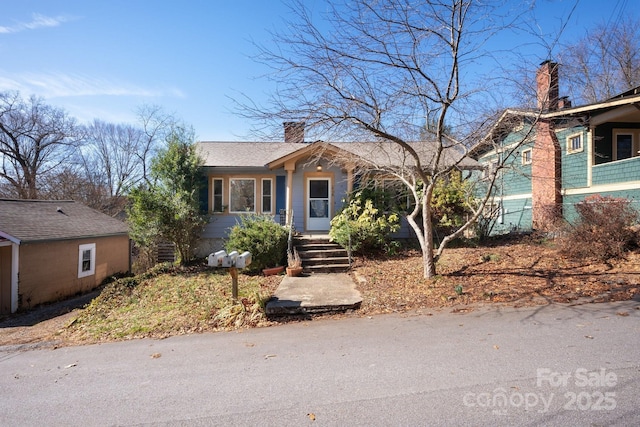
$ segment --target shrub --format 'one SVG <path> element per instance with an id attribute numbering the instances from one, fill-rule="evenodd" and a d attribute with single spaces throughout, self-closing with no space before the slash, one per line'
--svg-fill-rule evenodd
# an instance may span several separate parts
<path id="1" fill-rule="evenodd" d="M 460 173 L 452 173 L 446 179 L 442 178 L 437 181 L 434 187 L 431 203 L 432 211 L 432 219 L 434 224 L 448 233 L 462 226 L 466 221 L 466 217 L 470 212 L 468 202 L 473 191 L 471 180 L 463 180 Z"/>
<path id="2" fill-rule="evenodd" d="M 635 241 L 635 236 L 631 227 L 638 221 L 639 215 L 627 199 L 595 195 L 586 198 L 575 206 L 578 214 L 578 220 L 575 225 L 569 227 L 560 240 L 560 248 L 562 253 L 573 258 L 589 258 L 603 261 L 622 256 Z"/>
<path id="3" fill-rule="evenodd" d="M 356 193 L 349 203 L 331 221 L 331 227 L 329 235 L 332 240 L 344 247 L 348 247 L 350 241 L 352 251 L 357 252 L 362 252 L 366 250 L 382 248 L 385 244 L 390 233 L 396 232 L 399 228 L 399 217 L 395 212 L 388 215 L 382 214 L 374 205 L 371 199 L 366 199 L 362 197 L 362 193 Z"/>
<path id="4" fill-rule="evenodd" d="M 249 271 L 260 271 L 265 268 L 282 265 L 286 256 L 288 233 L 288 229 L 274 222 L 270 216 L 258 215 L 242 215 L 239 223 L 232 227 L 225 245 L 228 252 L 235 250 L 241 253 L 245 251 L 250 251 L 252 258 L 252 262 L 247 269 Z"/>

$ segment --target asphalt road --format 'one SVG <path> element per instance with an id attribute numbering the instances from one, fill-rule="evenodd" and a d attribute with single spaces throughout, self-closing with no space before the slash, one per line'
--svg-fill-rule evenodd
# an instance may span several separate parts
<path id="1" fill-rule="evenodd" d="M 640 425 L 640 302 L 631 302 L 566 306 L 555 305 L 520 309 L 482 308 L 466 314 L 444 313 L 376 316 L 371 318 L 324 319 L 240 332 L 193 335 L 160 340 L 142 340 L 99 345 L 23 351 L 0 348 L 0 425 L 276 425 L 367 425 L 545 425 L 554 426 L 583 425 Z"/>

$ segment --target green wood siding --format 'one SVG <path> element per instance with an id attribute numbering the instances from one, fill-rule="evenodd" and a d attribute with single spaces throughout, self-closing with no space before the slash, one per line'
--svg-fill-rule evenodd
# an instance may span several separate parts
<path id="1" fill-rule="evenodd" d="M 624 198 L 630 200 L 632 205 L 635 209 L 640 211 L 640 188 L 632 190 L 613 191 L 594 193 L 575 195 L 565 195 L 563 199 L 563 215 L 566 220 L 571 223 L 577 220 L 577 215 L 575 205 L 582 201 L 587 197 L 594 194 L 599 194 L 603 196 L 607 196 L 619 198 Z"/>
<path id="2" fill-rule="evenodd" d="M 610 184 L 633 181 L 640 181 L 640 157 L 635 157 L 633 158 L 596 165 L 592 168 L 592 185 Z"/>
<path id="3" fill-rule="evenodd" d="M 557 136 L 561 149 L 561 165 L 562 169 L 561 176 L 563 189 L 583 188 L 588 186 L 588 151 L 586 146 L 587 140 L 587 130 L 582 127 L 574 127 L 557 131 Z M 567 138 L 576 135 L 580 135 L 582 139 L 582 151 L 570 153 L 567 146 Z"/>

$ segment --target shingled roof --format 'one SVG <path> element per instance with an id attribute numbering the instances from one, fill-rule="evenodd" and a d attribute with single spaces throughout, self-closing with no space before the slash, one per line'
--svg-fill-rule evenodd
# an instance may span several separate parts
<path id="1" fill-rule="evenodd" d="M 223 142 L 207 141 L 198 143 L 200 155 L 204 158 L 204 166 L 213 167 L 266 167 L 275 165 L 280 166 L 278 161 L 296 152 L 304 150 L 337 150 L 347 154 L 355 155 L 370 163 L 387 166 L 406 164 L 408 157 L 397 144 L 388 142 L 336 142 L 328 143 L 320 141 L 309 143 L 271 142 Z M 443 165 L 446 165 L 459 162 L 459 167 L 465 169 L 479 168 L 479 164 L 474 160 L 468 157 L 457 147 L 450 147 L 445 150 L 443 157 Z M 411 143 L 425 165 L 429 165 L 435 152 L 435 143 Z"/>
<path id="2" fill-rule="evenodd" d="M 74 239 L 120 235 L 125 235 L 129 232 L 127 225 L 120 221 L 77 202 L 73 201 L 27 200 L 0 199 L 0 238 L 4 238 L 19 244 L 31 242 Z"/>

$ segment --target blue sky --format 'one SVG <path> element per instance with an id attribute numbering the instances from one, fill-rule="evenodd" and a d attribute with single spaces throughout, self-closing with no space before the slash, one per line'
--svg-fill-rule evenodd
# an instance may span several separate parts
<path id="1" fill-rule="evenodd" d="M 229 98 L 243 93 L 259 101 L 272 89 L 261 77 L 268 70 L 251 59 L 255 52 L 254 42 L 268 44 L 271 38 L 268 31 L 278 28 L 288 12 L 280 0 L 147 0 L 22 0 L 3 3 L 0 19 L 0 91 L 19 90 L 24 98 L 33 95 L 41 96 L 50 104 L 66 109 L 71 115 L 84 122 L 95 118 L 116 123 L 135 123 L 135 109 L 144 104 L 159 105 L 193 126 L 199 140 L 246 140 L 252 124 L 232 113 L 233 103 Z M 617 19 L 622 13 L 637 15 L 639 0 L 576 0 L 559 0 L 537 0 L 535 14 L 540 20 L 540 33 L 557 32 L 565 18 L 570 16 L 562 41 L 569 41 L 596 24 Z M 312 7 L 321 8 L 324 0 L 305 0 Z"/>

